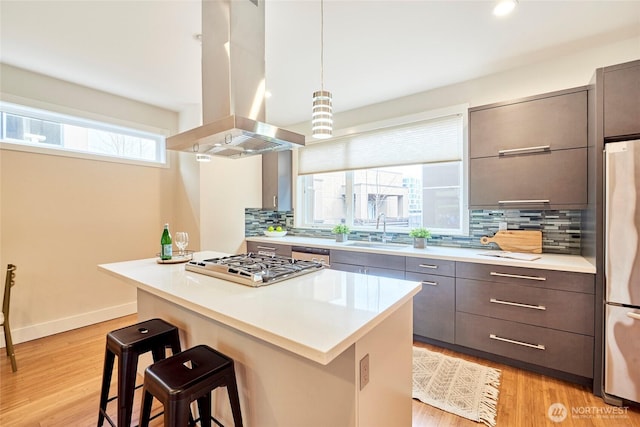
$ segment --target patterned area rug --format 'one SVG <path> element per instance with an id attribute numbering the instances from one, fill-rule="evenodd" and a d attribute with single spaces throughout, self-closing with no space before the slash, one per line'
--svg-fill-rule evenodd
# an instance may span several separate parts
<path id="1" fill-rule="evenodd" d="M 501 371 L 497 369 L 487 367 L 427 350 L 422 348 L 413 347 L 413 398 L 443 410 L 492 427 L 496 425 L 497 402 Z"/>

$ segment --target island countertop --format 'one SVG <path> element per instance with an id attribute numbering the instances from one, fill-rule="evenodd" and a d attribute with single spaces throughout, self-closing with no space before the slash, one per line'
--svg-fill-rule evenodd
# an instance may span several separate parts
<path id="1" fill-rule="evenodd" d="M 383 321 L 400 307 L 412 299 L 421 288 L 421 284 L 416 282 L 350 273 L 326 269 L 262 287 L 255 288 L 185 270 L 185 264 L 158 264 L 155 258 L 98 265 L 99 269 L 125 281 L 142 290 L 269 343 L 321 364 L 326 365 Z M 194 254 L 194 260 L 220 257 L 228 254 L 207 251 Z"/>

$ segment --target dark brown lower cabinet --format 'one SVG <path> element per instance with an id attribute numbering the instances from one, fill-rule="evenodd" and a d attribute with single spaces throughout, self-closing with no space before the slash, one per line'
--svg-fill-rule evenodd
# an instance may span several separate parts
<path id="1" fill-rule="evenodd" d="M 406 272 L 406 279 L 412 281 L 420 281 L 423 289 L 413 298 L 413 330 L 416 335 L 450 343 L 454 343 L 455 331 L 455 278 L 442 276 L 411 272 Z"/>
<path id="2" fill-rule="evenodd" d="M 592 274 L 458 262 L 456 266 L 456 290 L 455 344 L 495 355 L 586 378 L 594 378 L 595 279 Z"/>
<path id="3" fill-rule="evenodd" d="M 456 312 L 456 331 L 455 338 L 456 344 L 544 367 L 588 378 L 593 378 L 593 356 L 594 338 L 591 336 L 566 332 L 552 329 L 461 312 Z"/>

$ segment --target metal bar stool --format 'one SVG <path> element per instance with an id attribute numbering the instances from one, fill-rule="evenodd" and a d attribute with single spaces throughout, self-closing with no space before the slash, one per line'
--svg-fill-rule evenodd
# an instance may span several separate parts
<path id="1" fill-rule="evenodd" d="M 10 359 L 13 373 L 17 371 L 17 366 L 14 349 L 9 322 L 10 300 L 11 289 L 15 284 L 15 271 L 17 267 L 12 264 L 8 264 L 3 298 L 2 311 L 0 314 L 0 325 L 3 326 L 6 345 L 6 354 Z"/>
<path id="2" fill-rule="evenodd" d="M 164 405 L 164 426 L 169 427 L 179 427 L 186 426 L 189 421 L 191 401 L 197 400 L 200 416 L 199 420 L 202 427 L 210 427 L 212 418 L 217 425 L 222 426 L 216 419 L 211 417 L 211 395 L 213 390 L 219 387 L 227 387 L 235 427 L 242 427 L 242 419 L 233 359 L 205 345 L 199 345 L 189 349 L 153 364 L 145 370 L 140 420 L 140 427 L 148 427 L 150 419 L 151 408 L 154 396 Z"/>
<path id="3" fill-rule="evenodd" d="M 117 416 L 117 427 L 129 427 L 131 422 L 133 402 L 135 389 L 140 387 L 135 385 L 139 355 L 152 351 L 154 363 L 166 358 L 166 348 L 170 347 L 174 355 L 180 352 L 180 344 L 178 328 L 161 319 L 152 319 L 107 333 L 105 357 L 98 423 L 98 427 L 102 426 L 105 418 L 112 426 L 116 426 L 106 412 L 107 403 L 115 399 L 118 399 Z M 109 392 L 115 357 L 118 356 L 118 389 L 117 396 L 109 398 Z"/>

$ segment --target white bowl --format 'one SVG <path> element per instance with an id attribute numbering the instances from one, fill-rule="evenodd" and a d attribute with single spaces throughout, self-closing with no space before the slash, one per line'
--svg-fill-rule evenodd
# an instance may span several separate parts
<path id="1" fill-rule="evenodd" d="M 282 231 L 269 231 L 265 230 L 264 233 L 267 237 L 282 237 L 286 235 L 287 233 L 287 231 L 286 230 Z"/>

